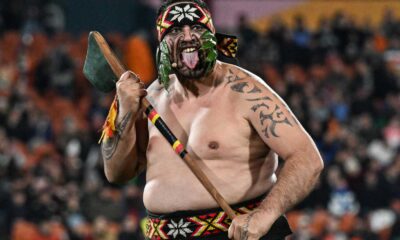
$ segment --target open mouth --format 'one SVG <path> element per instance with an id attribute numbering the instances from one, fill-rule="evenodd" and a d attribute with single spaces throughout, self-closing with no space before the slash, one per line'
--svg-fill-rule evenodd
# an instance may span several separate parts
<path id="1" fill-rule="evenodd" d="M 199 62 L 199 53 L 198 48 L 194 47 L 187 47 L 183 49 L 181 53 L 181 59 L 184 65 L 190 69 L 192 70 L 195 69 Z"/>

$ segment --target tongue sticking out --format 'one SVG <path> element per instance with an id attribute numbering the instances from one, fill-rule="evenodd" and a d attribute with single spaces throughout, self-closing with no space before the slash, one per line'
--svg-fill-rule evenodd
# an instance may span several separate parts
<path id="1" fill-rule="evenodd" d="M 192 52 L 182 52 L 182 61 L 189 69 L 193 70 L 195 68 L 199 61 L 198 55 L 198 51 L 194 51 Z"/>

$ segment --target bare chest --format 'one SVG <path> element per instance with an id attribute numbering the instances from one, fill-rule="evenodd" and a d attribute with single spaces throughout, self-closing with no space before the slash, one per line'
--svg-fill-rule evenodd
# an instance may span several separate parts
<path id="1" fill-rule="evenodd" d="M 172 131 L 181 142 L 185 145 L 188 152 L 195 158 L 207 160 L 212 159 L 217 160 L 243 158 L 242 154 L 246 154 L 242 148 L 249 145 L 251 130 L 248 122 L 239 115 L 232 104 L 227 100 L 212 99 L 216 95 L 208 97 L 200 98 L 193 101 L 182 102 L 164 101 L 158 101 L 162 104 L 158 104 L 157 110 Z M 157 155 L 170 153 L 170 147 L 161 134 L 154 126 L 149 126 L 149 140 L 148 153 Z"/>

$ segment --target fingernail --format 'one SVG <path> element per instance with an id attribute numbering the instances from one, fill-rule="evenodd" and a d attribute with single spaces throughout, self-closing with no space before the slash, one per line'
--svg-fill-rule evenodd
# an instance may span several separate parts
<path id="1" fill-rule="evenodd" d="M 133 71 L 129 70 L 128 72 L 131 74 L 129 75 L 135 78 L 137 77 L 137 73 L 136 75 Z"/>
<path id="2" fill-rule="evenodd" d="M 121 77 L 122 79 L 126 79 L 129 75 L 130 74 L 129 71 L 127 71 L 123 73 Z"/>

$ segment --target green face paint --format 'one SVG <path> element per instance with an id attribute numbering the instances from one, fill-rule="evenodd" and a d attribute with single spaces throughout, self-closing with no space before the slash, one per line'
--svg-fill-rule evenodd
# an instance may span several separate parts
<path id="1" fill-rule="evenodd" d="M 202 45 L 200 49 L 204 51 L 206 56 L 204 64 L 205 64 L 206 69 L 205 73 L 206 75 L 211 71 L 215 64 L 217 59 L 218 54 L 217 51 L 217 40 L 215 36 L 212 32 L 208 31 L 205 31 L 202 35 L 201 37 Z"/>
<path id="2" fill-rule="evenodd" d="M 172 72 L 171 62 L 170 59 L 170 55 L 167 43 L 165 39 L 164 40 L 160 42 L 159 48 L 157 50 L 157 58 L 156 60 L 158 68 L 158 73 L 159 81 L 164 85 L 165 89 L 168 89 L 169 85 L 169 76 Z"/>
<path id="3" fill-rule="evenodd" d="M 204 70 L 204 75 L 207 75 L 213 68 L 216 62 L 218 54 L 217 51 L 217 40 L 214 34 L 207 30 L 200 37 L 202 44 L 200 51 L 204 51 L 205 59 L 201 59 Z M 157 60 L 156 58 L 158 69 L 158 73 L 159 81 L 163 84 L 165 89 L 168 89 L 169 85 L 169 75 L 173 72 L 171 62 L 171 58 L 169 48 L 165 39 L 160 42 L 159 47 L 157 51 Z"/>

